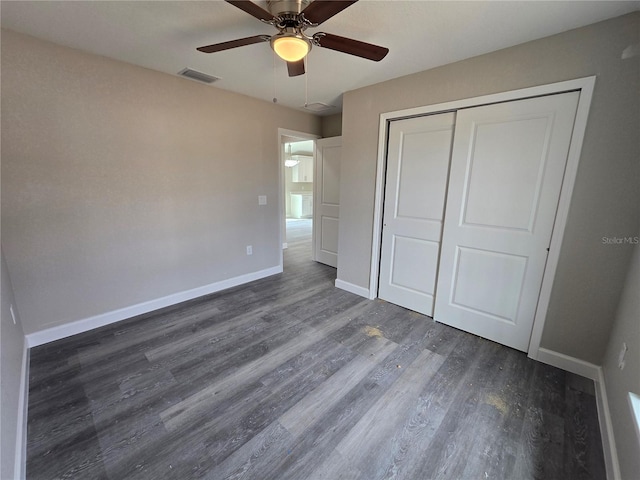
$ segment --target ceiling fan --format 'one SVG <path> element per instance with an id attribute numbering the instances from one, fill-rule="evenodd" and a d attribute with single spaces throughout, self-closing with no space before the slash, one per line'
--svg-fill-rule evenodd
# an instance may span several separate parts
<path id="1" fill-rule="evenodd" d="M 212 53 L 234 48 L 268 41 L 275 53 L 287 62 L 289 77 L 305 74 L 304 59 L 314 45 L 376 61 L 382 60 L 389 51 L 387 48 L 324 32 L 318 32 L 309 37 L 304 31 L 310 27 L 316 27 L 356 2 L 356 0 L 266 0 L 268 11 L 248 0 L 224 0 L 228 3 L 240 9 L 265 23 L 273 26 L 278 29 L 278 33 L 271 35 L 258 35 L 196 48 L 203 53 Z"/>

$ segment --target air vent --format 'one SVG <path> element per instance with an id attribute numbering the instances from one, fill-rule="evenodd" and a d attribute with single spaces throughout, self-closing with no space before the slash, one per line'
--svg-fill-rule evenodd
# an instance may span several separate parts
<path id="1" fill-rule="evenodd" d="M 188 68 L 185 68 L 179 72 L 178 71 L 178 75 L 207 84 L 211 84 L 221 79 L 220 78 L 210 75 Z"/>
<path id="2" fill-rule="evenodd" d="M 335 106 L 319 102 L 314 102 L 316 103 L 312 103 L 304 105 L 303 108 L 317 113 L 321 112 L 335 108 Z"/>

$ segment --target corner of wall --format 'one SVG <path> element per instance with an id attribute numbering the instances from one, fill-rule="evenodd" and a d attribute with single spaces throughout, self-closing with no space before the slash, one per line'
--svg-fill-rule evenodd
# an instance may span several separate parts
<path id="1" fill-rule="evenodd" d="M 349 292 L 360 296 L 368 299 L 372 299 L 369 289 L 356 285 L 355 284 L 338 279 L 335 279 L 335 287 Z"/>
<path id="2" fill-rule="evenodd" d="M 602 392 L 603 404 L 603 411 L 606 415 L 606 425 L 603 429 L 603 444 L 606 440 L 617 456 L 613 464 L 613 478 L 635 478 L 640 468 L 640 459 L 638 455 L 640 443 L 635 415 L 629 399 L 630 392 L 640 394 L 640 319 L 640 298 L 637 293 L 640 289 L 640 246 L 635 244 L 622 293 L 612 325 L 612 330 L 609 338 L 600 373 L 599 388 Z M 610 439 L 605 437 L 605 427 Z M 622 348 L 624 343 L 629 348 Z"/>
<path id="3" fill-rule="evenodd" d="M 25 478 L 28 393 L 29 365 L 29 354 L 28 347 L 22 326 L 19 310 L 16 304 L 10 276 L 4 253 L 2 250 L 1 261 L 1 291 L 1 307 L 2 311 L 1 320 L 1 371 L 2 382 L 0 407 L 2 431 L 1 435 L 0 478 Z"/>
<path id="4" fill-rule="evenodd" d="M 590 379 L 594 381 L 599 425 L 601 435 L 607 480 L 621 480 L 620 470 L 614 434 L 611 413 L 605 383 L 603 367 L 563 354 L 543 348 L 539 348 L 536 353 L 531 351 L 529 357 L 541 362 Z"/>
<path id="5" fill-rule="evenodd" d="M 610 408 L 607 395 L 603 368 L 598 366 L 598 378 L 594 380 L 595 384 L 596 397 L 599 425 L 601 434 L 607 480 L 621 480 L 621 475 L 614 434 Z"/>
<path id="6" fill-rule="evenodd" d="M 530 357 L 538 361 L 587 378 L 596 381 L 600 378 L 600 373 L 601 367 L 586 361 L 557 352 L 544 348 L 539 348 L 536 355 L 530 355 Z"/>
<path id="7" fill-rule="evenodd" d="M 26 478 L 27 441 L 28 402 L 29 382 L 29 368 L 30 362 L 29 349 L 25 338 L 23 353 L 21 372 L 21 379 L 17 417 L 16 453 L 15 457 L 14 472 L 15 476 L 21 480 Z"/>
<path id="8" fill-rule="evenodd" d="M 342 112 L 335 114 L 321 117 L 322 127 L 321 129 L 323 138 L 333 137 L 342 135 Z"/>

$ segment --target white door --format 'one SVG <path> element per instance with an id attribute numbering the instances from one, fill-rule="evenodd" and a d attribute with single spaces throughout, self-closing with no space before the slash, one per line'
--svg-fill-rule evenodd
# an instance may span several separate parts
<path id="1" fill-rule="evenodd" d="M 314 236 L 314 260 L 337 268 L 340 196 L 341 136 L 316 140 L 316 166 L 314 178 L 315 193 L 313 222 Z"/>
<path id="2" fill-rule="evenodd" d="M 389 129 L 385 194 L 383 217 L 382 244 L 378 297 L 421 313 L 432 316 L 441 240 L 446 192 L 455 117 L 454 112 L 391 122 Z"/>
<path id="3" fill-rule="evenodd" d="M 435 320 L 523 351 L 527 350 L 552 233 L 575 116 L 579 92 L 562 94 L 460 110 L 457 115 L 443 235 L 435 312 Z"/>

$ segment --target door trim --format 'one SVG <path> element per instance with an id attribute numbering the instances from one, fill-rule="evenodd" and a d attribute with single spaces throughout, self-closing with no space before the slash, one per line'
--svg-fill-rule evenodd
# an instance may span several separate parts
<path id="1" fill-rule="evenodd" d="M 393 120 L 446 112 L 485 105 L 573 91 L 580 91 L 573 132 L 569 149 L 556 217 L 550 243 L 550 249 L 544 273 L 529 344 L 528 357 L 538 360 L 541 339 L 552 290 L 570 205 L 570 201 L 575 183 L 596 77 L 592 76 L 550 84 L 425 106 L 384 113 L 380 114 L 378 149 L 372 239 L 372 248 L 369 289 L 369 299 L 377 298 L 383 213 L 384 188 L 389 124 Z"/>

